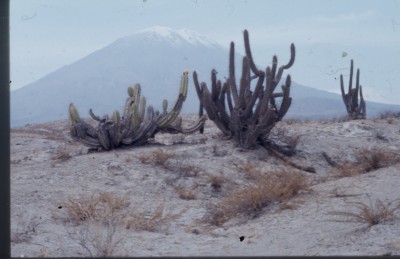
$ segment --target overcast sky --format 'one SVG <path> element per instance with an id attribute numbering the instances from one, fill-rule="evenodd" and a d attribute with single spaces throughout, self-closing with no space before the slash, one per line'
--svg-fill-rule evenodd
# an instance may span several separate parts
<path id="1" fill-rule="evenodd" d="M 242 30 L 248 28 L 255 61 L 261 66 L 269 65 L 274 54 L 285 64 L 289 56 L 289 47 L 292 42 L 296 45 L 297 54 L 295 64 L 289 72 L 296 83 L 339 93 L 339 73 L 348 74 L 350 59 L 354 59 L 355 66 L 361 70 L 361 82 L 367 99 L 377 101 L 400 104 L 400 0 L 227 0 L 52 0 L 10 0 L 11 72 L 12 90 L 22 87 L 109 44 L 122 37 L 129 35 L 145 28 L 157 25 L 179 29 L 186 28 L 211 37 L 227 49 L 231 40 L 236 42 L 236 51 L 242 52 Z"/>

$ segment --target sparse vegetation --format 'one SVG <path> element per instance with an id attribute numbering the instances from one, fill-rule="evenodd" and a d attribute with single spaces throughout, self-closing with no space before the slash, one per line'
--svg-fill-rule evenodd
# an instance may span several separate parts
<path id="1" fill-rule="evenodd" d="M 363 202 L 348 202 L 347 205 L 352 209 L 348 211 L 334 211 L 329 213 L 329 215 L 338 216 L 341 218 L 337 219 L 332 220 L 336 222 L 354 223 L 367 224 L 369 227 L 378 224 L 383 224 L 392 221 L 396 219 L 396 213 L 400 208 L 400 199 L 396 199 L 392 201 L 384 203 L 380 199 L 376 199 L 374 203 L 369 195 L 367 195 L 369 202 L 368 204 Z"/>
<path id="2" fill-rule="evenodd" d="M 185 200 L 192 200 L 196 199 L 196 196 L 197 192 L 196 187 L 188 188 L 183 187 L 181 186 L 177 186 L 179 187 L 175 187 L 175 189 L 179 195 L 179 198 Z"/>
<path id="3" fill-rule="evenodd" d="M 111 218 L 117 223 L 122 223 L 124 219 L 128 216 L 129 212 L 127 209 L 129 205 L 129 201 L 127 197 L 121 197 L 111 193 L 105 192 L 97 193 L 97 192 L 89 196 L 82 196 L 78 198 L 70 198 L 65 202 L 61 202 L 58 206 L 59 213 L 54 215 L 55 219 L 59 219 L 66 223 L 70 223 L 76 226 L 79 225 L 88 220 L 96 222 L 107 223 Z"/>
<path id="4" fill-rule="evenodd" d="M 65 161 L 71 159 L 72 157 L 67 151 L 63 150 L 57 150 L 57 151 L 52 157 L 53 160 L 61 161 Z"/>
<path id="5" fill-rule="evenodd" d="M 248 181 L 243 185 L 224 193 L 223 197 L 219 202 L 209 205 L 207 213 L 204 219 L 209 223 L 213 225 L 220 226 L 227 221 L 234 217 L 241 216 L 244 218 L 252 218 L 256 217 L 261 213 L 263 208 L 275 202 L 284 202 L 296 195 L 299 191 L 304 190 L 310 185 L 307 177 L 299 173 L 290 171 L 275 171 L 263 174 L 254 172 L 251 173 L 255 179 Z"/>
<path id="6" fill-rule="evenodd" d="M 356 161 L 345 161 L 341 163 L 334 162 L 337 164 L 334 168 L 334 172 L 337 176 L 344 177 L 353 176 L 365 173 L 372 171 L 395 164 L 400 163 L 400 156 L 397 152 L 393 152 L 379 148 L 375 148 L 371 149 L 361 149 L 358 154 L 356 154 Z"/>
<path id="7" fill-rule="evenodd" d="M 146 164 L 150 164 L 156 166 L 163 167 L 161 168 L 167 169 L 168 167 L 167 162 L 171 159 L 176 158 L 176 154 L 173 152 L 167 152 L 161 149 L 157 149 L 159 150 L 154 151 L 150 154 L 142 154 L 138 156 L 138 158 L 142 163 Z"/>
<path id="8" fill-rule="evenodd" d="M 397 112 L 393 111 L 385 111 L 381 113 L 378 117 L 380 119 L 388 119 L 388 123 L 390 124 L 389 119 L 393 122 L 396 118 L 400 118 L 400 111 Z"/>
<path id="9" fill-rule="evenodd" d="M 11 239 L 10 239 L 12 243 L 25 243 L 30 241 L 33 235 L 37 234 L 37 228 L 42 222 L 41 220 L 36 217 L 35 217 L 31 219 L 30 220 L 28 224 L 19 224 L 16 229 L 12 229 L 11 234 Z"/>
<path id="10" fill-rule="evenodd" d="M 170 221 L 175 220 L 181 216 L 186 210 L 186 208 L 176 213 L 171 212 L 173 211 L 166 212 L 164 203 L 162 203 L 154 210 L 149 213 L 139 212 L 131 212 L 129 216 L 126 220 L 125 228 L 137 231 L 144 231 L 153 232 L 162 231 L 164 227 L 168 226 Z"/>

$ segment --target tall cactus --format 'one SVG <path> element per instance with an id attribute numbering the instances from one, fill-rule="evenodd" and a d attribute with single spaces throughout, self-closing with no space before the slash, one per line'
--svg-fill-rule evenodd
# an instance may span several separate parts
<path id="1" fill-rule="evenodd" d="M 195 86 L 200 102 L 200 114 L 204 106 L 208 116 L 225 135 L 234 138 L 242 148 L 252 148 L 259 144 L 264 146 L 269 144 L 268 136 L 275 124 L 283 118 L 291 105 L 290 89 L 291 79 L 288 74 L 285 84 L 282 85 L 282 92 L 274 92 L 280 81 L 284 71 L 293 65 L 295 58 L 295 46 L 291 43 L 291 56 L 289 62 L 285 65 L 278 67 L 278 58 L 274 56 L 272 62 L 272 67 L 267 67 L 265 72 L 257 68 L 253 59 L 250 47 L 248 30 L 244 30 L 244 35 L 245 55 L 242 61 L 242 73 L 239 85 L 237 86 L 235 77 L 234 46 L 232 41 L 230 45 L 229 64 L 229 78 L 223 83 L 215 77 L 217 73 L 214 68 L 211 72 L 211 92 L 204 81 L 200 85 L 197 74 L 195 70 L 193 76 Z M 256 79 L 255 89 L 251 89 L 251 82 Z M 276 100 L 280 98 L 279 102 Z"/>
<path id="2" fill-rule="evenodd" d="M 154 110 L 150 104 L 146 109 L 146 98 L 141 95 L 141 88 L 140 84 L 128 88 L 128 97 L 125 104 L 122 118 L 117 110 L 114 112 L 110 119 L 107 114 L 101 118 L 93 113 L 92 108 L 88 111 L 93 120 L 100 122 L 96 128 L 81 119 L 78 112 L 72 102 L 69 107 L 69 117 L 71 122 L 70 133 L 72 138 L 91 148 L 99 150 L 109 150 L 124 145 L 130 145 L 135 146 L 144 144 L 158 132 L 181 133 L 188 134 L 196 131 L 203 126 L 207 118 L 203 116 L 191 127 L 187 129 L 181 128 L 181 117 L 178 117 L 187 95 L 188 73 L 186 70 L 181 77 L 180 91 L 176 102 L 171 111 L 167 112 L 167 101 L 163 101 L 163 113 Z"/>
<path id="3" fill-rule="evenodd" d="M 353 70 L 353 60 L 351 60 L 348 93 L 346 94 L 344 89 L 343 74 L 340 75 L 340 84 L 342 96 L 349 118 L 354 119 L 366 119 L 366 104 L 362 92 L 362 87 L 359 83 L 360 74 L 360 70 L 357 68 L 356 77 L 356 83 L 355 88 L 352 88 Z M 360 96 L 360 101 L 358 101 L 358 96 Z"/>

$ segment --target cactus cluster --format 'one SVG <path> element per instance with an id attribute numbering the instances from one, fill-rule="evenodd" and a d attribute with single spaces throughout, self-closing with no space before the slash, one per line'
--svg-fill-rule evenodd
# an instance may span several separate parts
<path id="1" fill-rule="evenodd" d="M 351 60 L 350 68 L 349 85 L 347 95 L 344 90 L 343 74 L 340 75 L 340 84 L 342 96 L 349 118 L 354 119 L 366 119 L 366 104 L 363 97 L 362 91 L 362 87 L 359 83 L 360 71 L 361 70 L 357 69 L 356 76 L 356 83 L 355 88 L 352 88 L 353 70 L 353 60 Z"/>
<path id="2" fill-rule="evenodd" d="M 123 145 L 130 146 L 136 146 L 144 144 L 158 132 L 181 133 L 189 134 L 199 130 L 203 125 L 207 116 L 202 116 L 192 127 L 184 129 L 181 124 L 181 118 L 179 114 L 187 95 L 188 79 L 188 71 L 185 71 L 181 78 L 180 89 L 178 98 L 172 109 L 168 112 L 168 104 L 167 100 L 163 100 L 163 112 L 155 111 L 151 105 L 146 107 L 146 98 L 141 95 L 141 88 L 140 84 L 128 88 L 128 95 L 122 117 L 118 111 L 114 112 L 110 119 L 107 114 L 101 118 L 93 113 L 92 109 L 88 110 L 90 115 L 98 124 L 97 128 L 86 122 L 81 119 L 75 106 L 71 103 L 69 107 L 69 115 L 71 123 L 70 134 L 72 138 L 93 149 L 102 150 L 109 150 Z"/>
<path id="3" fill-rule="evenodd" d="M 280 81 L 284 71 L 293 65 L 295 58 L 295 46 L 291 43 L 291 56 L 289 62 L 285 65 L 278 67 L 278 60 L 276 55 L 272 60 L 272 67 L 268 66 L 265 71 L 259 70 L 256 66 L 251 53 L 248 30 L 244 30 L 244 35 L 245 55 L 242 62 L 242 74 L 238 87 L 235 78 L 234 45 L 231 41 L 229 59 L 229 76 L 224 83 L 217 79 L 217 72 L 214 68 L 211 73 L 211 91 L 205 82 L 199 83 L 196 71 L 194 71 L 193 76 L 196 91 L 200 101 L 200 116 L 205 108 L 208 116 L 225 135 L 236 140 L 241 147 L 246 148 L 251 148 L 260 144 L 264 146 L 269 144 L 268 136 L 275 124 L 283 118 L 291 105 L 290 88 L 292 78 L 288 75 L 284 84 L 282 85 L 281 92 L 275 91 Z M 257 82 L 253 90 L 251 84 L 253 80 Z"/>

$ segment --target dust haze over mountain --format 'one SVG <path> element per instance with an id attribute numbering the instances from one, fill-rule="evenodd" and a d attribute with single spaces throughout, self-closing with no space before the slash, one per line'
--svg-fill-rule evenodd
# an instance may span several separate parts
<path id="1" fill-rule="evenodd" d="M 195 69 L 199 75 L 199 80 L 205 82 L 210 85 L 210 71 L 215 68 L 218 72 L 218 79 L 223 81 L 228 75 L 228 41 L 225 46 L 221 46 L 211 39 L 186 29 L 178 30 L 158 26 L 145 29 L 120 39 L 109 45 L 69 65 L 63 67 L 24 87 L 11 92 L 11 127 L 23 126 L 28 123 L 40 123 L 67 118 L 67 108 L 71 102 L 75 104 L 82 117 L 89 117 L 88 111 L 91 107 L 96 115 L 112 114 L 114 110 L 122 110 L 127 94 L 127 87 L 140 83 L 142 87 L 142 95 L 146 96 L 147 102 L 159 110 L 163 99 L 168 99 L 170 106 L 175 100 L 179 90 L 179 82 L 182 72 L 187 69 L 192 73 Z M 291 94 L 293 101 L 286 118 L 313 119 L 331 118 L 345 115 L 345 109 L 340 95 L 300 85 L 293 82 Z M 182 110 L 183 113 L 196 113 L 198 109 L 198 99 L 195 92 L 192 77 L 190 77 L 188 96 Z M 387 110 L 400 110 L 400 106 L 373 103 L 367 102 L 367 116 L 375 116 L 380 112 Z M 238 53 L 235 58 L 237 73 L 237 81 L 240 75 L 241 57 Z M 260 69 L 265 69 L 267 64 L 259 64 Z M 280 60 L 279 66 L 287 60 Z M 296 68 L 296 61 L 294 66 L 290 70 Z"/>

